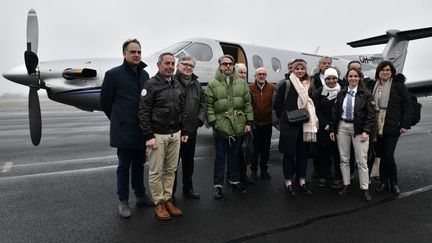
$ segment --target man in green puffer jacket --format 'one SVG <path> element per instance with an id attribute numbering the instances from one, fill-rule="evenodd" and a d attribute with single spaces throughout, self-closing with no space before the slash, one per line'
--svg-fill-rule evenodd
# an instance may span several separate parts
<path id="1" fill-rule="evenodd" d="M 234 70 L 234 58 L 229 55 L 225 55 L 219 58 L 219 69 L 217 70 L 215 79 L 209 83 L 205 91 L 207 107 L 207 121 L 212 127 L 215 140 L 216 153 L 214 171 L 214 188 L 215 186 L 214 198 L 219 199 L 223 197 L 223 186 L 225 170 L 225 161 L 228 154 L 228 168 L 229 176 L 228 180 L 232 188 L 241 193 L 247 193 L 244 187 L 240 182 L 239 169 L 239 155 L 241 147 L 241 136 L 245 133 L 250 132 L 253 121 L 253 111 L 251 103 L 251 98 L 248 87 L 245 81 L 237 77 Z"/>

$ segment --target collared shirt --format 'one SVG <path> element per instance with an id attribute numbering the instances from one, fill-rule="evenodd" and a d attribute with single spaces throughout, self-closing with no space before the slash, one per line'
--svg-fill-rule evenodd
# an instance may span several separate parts
<path id="1" fill-rule="evenodd" d="M 319 75 L 322 85 L 326 84 L 325 83 L 325 78 L 323 73 L 319 73 L 321 74 Z"/>
<path id="2" fill-rule="evenodd" d="M 357 85 L 354 89 L 350 89 L 348 86 L 347 94 L 343 102 L 342 109 L 343 110 L 342 115 L 342 119 L 347 119 L 346 108 L 347 102 L 347 98 L 350 94 L 349 95 L 350 91 L 354 91 L 353 92 L 351 96 L 352 96 L 352 101 L 351 105 L 352 109 L 351 110 L 352 114 L 351 115 L 352 119 L 354 119 L 355 98 L 355 94 L 356 96 L 358 86 Z"/>

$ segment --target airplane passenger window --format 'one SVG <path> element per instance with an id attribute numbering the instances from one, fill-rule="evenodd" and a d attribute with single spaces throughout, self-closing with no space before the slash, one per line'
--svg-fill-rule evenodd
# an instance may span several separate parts
<path id="1" fill-rule="evenodd" d="M 255 68 L 256 69 L 260 67 L 263 67 L 263 62 L 261 57 L 257 55 L 255 55 L 251 58 L 253 58 L 253 64 Z"/>
<path id="2" fill-rule="evenodd" d="M 207 61 L 211 60 L 213 56 L 212 49 L 207 44 L 199 43 L 195 42 L 197 43 L 194 43 L 190 46 L 185 49 L 186 52 L 193 57 L 198 61 Z"/>
<path id="3" fill-rule="evenodd" d="M 272 67 L 275 72 L 279 72 L 281 69 L 281 63 L 279 59 L 275 57 L 272 57 L 271 61 L 272 63 Z"/>

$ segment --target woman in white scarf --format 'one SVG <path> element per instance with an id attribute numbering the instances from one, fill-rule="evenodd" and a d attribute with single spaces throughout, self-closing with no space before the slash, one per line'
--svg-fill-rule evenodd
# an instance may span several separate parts
<path id="1" fill-rule="evenodd" d="M 278 90 L 273 107 L 274 107 L 276 115 L 280 120 L 280 127 L 281 125 L 279 144 L 279 151 L 284 154 L 283 167 L 285 182 L 285 190 L 288 195 L 292 196 L 296 196 L 296 192 L 292 185 L 292 178 L 294 173 L 299 179 L 299 191 L 305 194 L 312 194 L 305 182 L 307 166 L 307 161 L 309 146 L 311 142 L 316 142 L 316 137 L 318 126 L 318 119 L 315 113 L 315 107 L 311 98 L 313 89 L 313 84 L 307 73 L 307 64 L 303 59 L 298 59 L 293 62 L 293 73 L 289 76 L 289 80 L 283 83 Z M 289 123 L 287 117 L 286 112 L 302 108 L 307 108 L 309 115 L 309 121 L 302 123 Z M 293 170 L 294 158 L 296 162 L 296 168 Z M 285 96 L 286 89 L 288 89 L 287 95 Z"/>

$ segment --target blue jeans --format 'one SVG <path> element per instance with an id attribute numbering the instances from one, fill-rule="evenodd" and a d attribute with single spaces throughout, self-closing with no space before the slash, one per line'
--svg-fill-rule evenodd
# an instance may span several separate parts
<path id="1" fill-rule="evenodd" d="M 135 149 L 117 148 L 117 154 L 119 161 L 117 169 L 117 193 L 120 201 L 127 201 L 129 198 L 129 171 L 131 171 L 131 184 L 134 191 L 136 197 L 140 197 L 144 196 L 145 192 L 143 178 L 145 158 L 145 149 Z"/>
<path id="2" fill-rule="evenodd" d="M 283 161 L 283 168 L 284 176 L 285 180 L 292 180 L 293 174 L 294 174 L 293 169 L 294 171 L 293 167 L 294 159 L 295 159 L 296 168 L 295 169 L 296 174 L 297 178 L 306 178 L 307 164 L 308 154 L 310 143 L 303 142 L 303 138 L 302 134 L 299 134 L 297 142 L 295 155 L 291 156 L 287 155 L 289 154 L 284 154 Z"/>
<path id="3" fill-rule="evenodd" d="M 214 186 L 223 186 L 225 170 L 225 162 L 227 158 L 227 165 L 228 169 L 229 177 L 228 179 L 230 183 L 235 184 L 239 183 L 240 179 L 239 170 L 239 154 L 241 146 L 241 137 L 236 137 L 230 138 L 219 138 L 215 137 L 215 144 L 216 154 L 214 166 Z"/>

